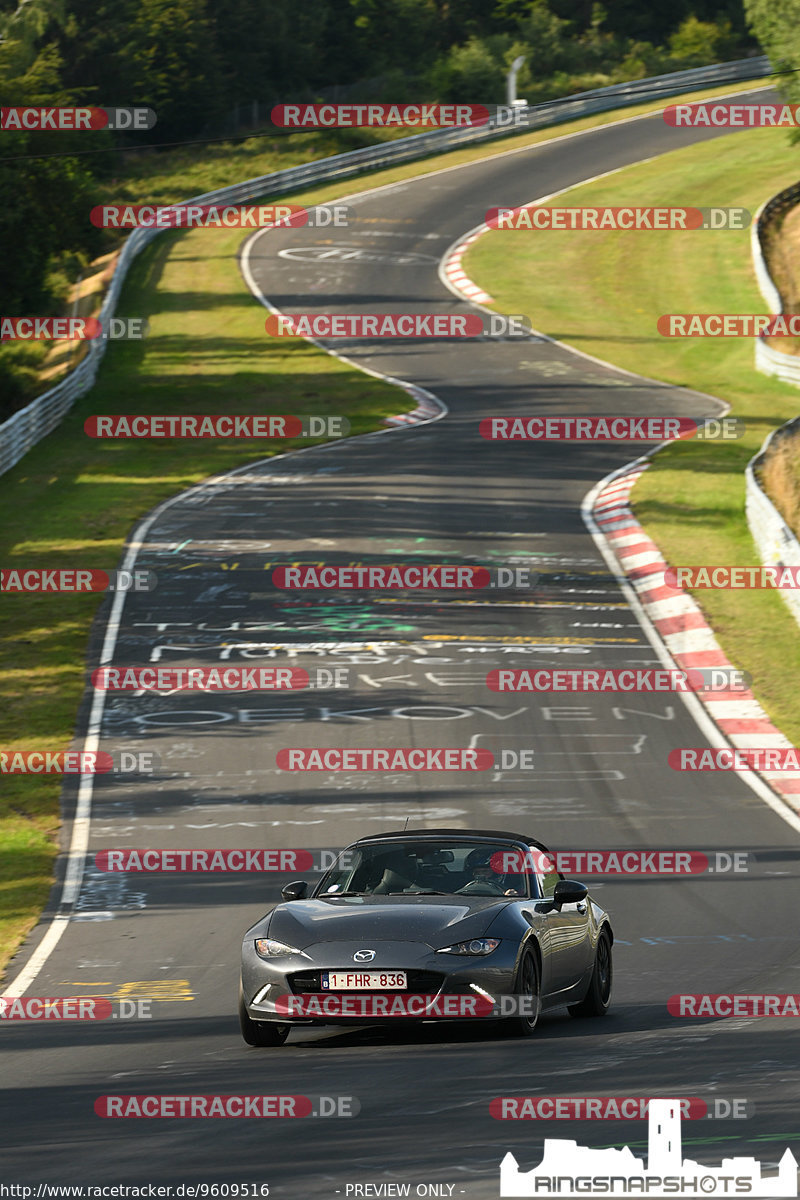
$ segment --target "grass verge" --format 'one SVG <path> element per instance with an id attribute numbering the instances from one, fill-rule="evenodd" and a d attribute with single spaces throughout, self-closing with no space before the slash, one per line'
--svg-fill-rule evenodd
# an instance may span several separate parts
<path id="1" fill-rule="evenodd" d="M 781 296 L 783 312 L 793 314 L 800 313 L 800 205 L 795 205 L 783 217 L 767 224 L 764 250 L 770 274 Z M 800 437 L 796 433 L 773 440 L 767 451 L 760 471 L 760 482 L 786 522 L 796 535 L 800 536 Z M 785 354 L 800 355 L 800 338 L 784 338 L 767 339 L 769 346 Z"/>
<path id="2" fill-rule="evenodd" d="M 577 348 L 635 372 L 721 397 L 746 424 L 746 435 L 733 443 L 680 443 L 661 452 L 633 491 L 635 513 L 670 565 L 759 563 L 744 514 L 744 468 L 769 431 L 798 413 L 797 390 L 756 372 L 751 339 L 667 339 L 657 333 L 656 320 L 663 313 L 760 313 L 764 308 L 751 265 L 748 231 L 637 232 L 554 231 L 551 234 L 497 230 L 479 239 L 468 252 L 465 271 L 494 297 L 498 311 L 529 314 L 535 327 Z M 754 213 L 760 202 L 798 178 L 798 150 L 789 148 L 783 131 L 756 130 L 689 147 L 566 193 L 553 203 L 568 205 L 652 205 L 742 206 Z M 800 698 L 794 680 L 800 656 L 798 627 L 776 592 L 702 590 L 694 594 L 732 663 L 752 673 L 755 692 L 775 723 L 796 744 L 800 744 Z"/>
<path id="3" fill-rule="evenodd" d="M 797 537 L 800 532 L 800 438 L 795 434 L 783 435 L 778 443 L 774 438 L 766 453 L 758 476 L 760 484 L 780 513 L 786 523 Z"/>
<path id="4" fill-rule="evenodd" d="M 93 441 L 83 434 L 84 418 L 94 413 L 284 413 L 347 414 L 354 434 L 380 427 L 383 418 L 414 406 L 407 394 L 362 373 L 299 339 L 268 339 L 264 332 L 265 312 L 243 287 L 235 257 L 242 231 L 198 230 L 181 234 L 164 234 L 138 259 L 126 283 L 122 315 L 148 315 L 152 334 L 146 341 L 111 344 L 93 392 L 81 399 L 57 431 L 36 446 L 0 483 L 0 503 L 7 515 L 0 537 L 0 559 L 4 567 L 112 567 L 118 563 L 125 538 L 138 519 L 159 502 L 210 475 L 312 442 L 298 439 L 277 443 L 246 441 Z M 0 703 L 4 712 L 3 750 L 64 749 L 73 734 L 76 711 L 84 690 L 88 632 L 100 599 L 89 595 L 5 595 L 0 658 Z M 56 847 L 60 777 L 5 775 L 0 806 L 0 957 L 4 961 L 35 921 L 49 890 Z"/>

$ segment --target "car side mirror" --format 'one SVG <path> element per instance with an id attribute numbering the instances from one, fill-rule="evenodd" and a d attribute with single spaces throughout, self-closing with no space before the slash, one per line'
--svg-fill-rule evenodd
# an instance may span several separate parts
<path id="1" fill-rule="evenodd" d="M 555 886 L 553 897 L 553 905 L 559 909 L 565 904 L 584 902 L 588 894 L 588 887 L 583 883 L 572 880 L 560 880 Z"/>
<path id="2" fill-rule="evenodd" d="M 286 884 L 281 890 L 281 895 L 284 900 L 289 901 L 301 899 L 305 897 L 309 886 L 305 880 L 297 880 Z"/>

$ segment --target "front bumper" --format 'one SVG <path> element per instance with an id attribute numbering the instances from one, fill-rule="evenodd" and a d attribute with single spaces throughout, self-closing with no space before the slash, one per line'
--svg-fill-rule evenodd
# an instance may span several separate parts
<path id="1" fill-rule="evenodd" d="M 435 996 L 442 1001 L 424 1016 L 412 1012 L 404 1019 L 463 1019 L 455 1010 L 459 1006 L 443 1002 L 447 996 L 488 996 L 494 999 L 513 994 L 518 948 L 513 942 L 503 942 L 488 956 L 460 956 L 438 953 L 426 944 L 407 942 L 373 942 L 376 957 L 367 964 L 357 964 L 363 969 L 382 971 L 404 970 L 408 977 L 408 988 L 378 993 L 382 995 L 409 997 L 422 995 Z M 321 1019 L 288 1015 L 276 1005 L 279 997 L 305 995 L 361 997 L 371 995 L 369 991 L 333 992 L 322 990 L 320 978 L 322 971 L 353 971 L 354 943 L 321 943 L 306 948 L 302 954 L 266 960 L 256 954 L 253 937 L 242 942 L 242 987 L 246 1008 L 251 1019 L 296 1025 L 397 1023 L 398 1016 L 328 1015 Z M 356 1014 L 362 1010 L 354 1003 Z"/>

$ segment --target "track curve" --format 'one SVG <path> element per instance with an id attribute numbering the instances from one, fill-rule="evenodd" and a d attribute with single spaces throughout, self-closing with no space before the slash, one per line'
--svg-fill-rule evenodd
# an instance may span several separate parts
<path id="1" fill-rule="evenodd" d="M 110 662 L 187 665 L 287 663 L 351 669 L 349 691 L 215 696 L 109 696 L 99 730 L 100 747 L 157 750 L 162 765 L 154 782 L 97 779 L 88 840 L 91 855 L 106 847 L 329 847 L 399 824 L 521 827 L 557 848 L 667 848 L 750 852 L 749 873 L 670 880 L 604 880 L 592 888 L 612 914 L 618 939 L 614 1009 L 602 1023 L 547 1017 L 529 1043 L 512 1044 L 468 1030 L 425 1028 L 412 1038 L 368 1030 L 295 1033 L 282 1050 L 252 1050 L 240 1041 L 234 1015 L 240 934 L 277 895 L 282 879 L 201 875 L 105 876 L 88 863 L 71 921 L 27 990 L 36 995 L 161 995 L 153 1020 L 77 1027 L 6 1026 L 7 1177 L 26 1182 L 266 1182 L 272 1197 L 336 1197 L 348 1183 L 444 1183 L 477 1200 L 496 1195 L 499 1160 L 510 1149 L 526 1168 L 540 1159 L 542 1126 L 493 1120 L 488 1102 L 498 1094 L 743 1096 L 756 1106 L 750 1120 L 684 1128 L 684 1142 L 713 1164 L 725 1153 L 768 1155 L 789 1140 L 799 1087 L 786 1068 L 798 1036 L 785 1021 L 678 1022 L 667 1014 L 666 998 L 675 992 L 792 990 L 800 941 L 789 921 L 798 852 L 796 832 L 735 777 L 676 775 L 665 763 L 671 748 L 703 744 L 690 710 L 676 697 L 502 697 L 485 688 L 485 674 L 493 666 L 658 666 L 659 660 L 583 523 L 580 502 L 597 481 L 636 455 L 629 446 L 490 443 L 478 437 L 478 421 L 491 413 L 715 415 L 721 404 L 687 390 L 636 379 L 534 337 L 525 341 L 334 344 L 351 361 L 426 389 L 449 408 L 444 419 L 309 450 L 200 485 L 154 513 L 135 558 L 164 580 L 154 594 L 126 596 Z M 242 260 L 251 283 L 277 310 L 290 311 L 470 311 L 444 288 L 436 272 L 443 251 L 494 204 L 515 205 L 715 133 L 672 129 L 653 118 L 629 120 L 350 198 L 358 220 L 335 245 L 314 230 L 291 229 L 251 239 Z M 345 562 L 423 554 L 431 560 L 515 562 L 541 572 L 534 593 L 509 591 L 500 602 L 348 597 L 334 601 L 275 595 L 266 563 L 301 558 Z M 534 746 L 537 771 L 394 779 L 278 773 L 274 753 L 283 746 Z M 260 1091 L 358 1096 L 359 1117 L 315 1122 L 199 1121 L 146 1122 L 102 1120 L 92 1109 L 104 1093 L 256 1093 Z M 645 1126 L 624 1121 L 612 1128 L 576 1122 L 543 1131 L 591 1145 L 642 1140 Z M 47 928 L 41 926 L 16 962 L 30 961 Z"/>

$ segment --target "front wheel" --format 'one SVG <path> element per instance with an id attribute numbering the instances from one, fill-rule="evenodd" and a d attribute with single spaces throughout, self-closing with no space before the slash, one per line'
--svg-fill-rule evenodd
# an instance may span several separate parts
<path id="1" fill-rule="evenodd" d="M 287 1039 L 290 1029 L 289 1025 L 272 1022 L 261 1022 L 253 1021 L 247 1012 L 243 993 L 240 985 L 238 1009 L 240 1028 L 243 1039 L 248 1045 L 261 1047 L 276 1046 L 282 1045 Z"/>
<path id="2" fill-rule="evenodd" d="M 569 1015 L 575 1017 L 596 1017 L 604 1015 L 609 1008 L 611 995 L 613 975 L 611 941 L 607 932 L 603 931 L 599 937 L 596 950 L 594 967 L 588 991 L 584 999 L 580 1002 L 568 1007 Z"/>
<path id="3" fill-rule="evenodd" d="M 511 1036 L 531 1036 L 536 1028 L 541 1007 L 540 992 L 540 976 L 538 962 L 534 954 L 528 951 L 524 956 L 520 965 L 515 993 L 521 1011 L 516 1015 L 503 1021 L 504 1031 Z"/>

